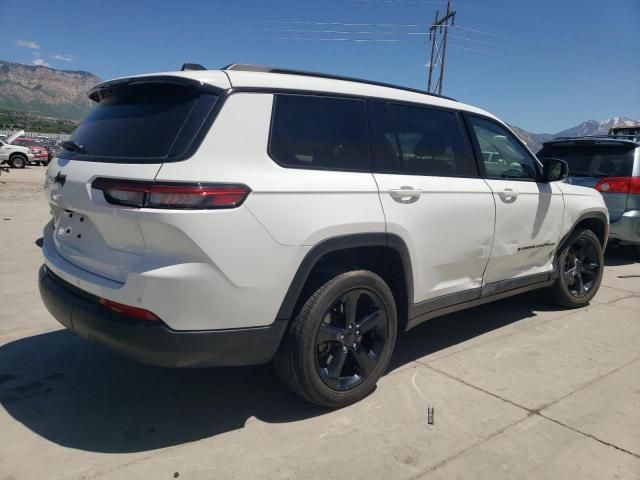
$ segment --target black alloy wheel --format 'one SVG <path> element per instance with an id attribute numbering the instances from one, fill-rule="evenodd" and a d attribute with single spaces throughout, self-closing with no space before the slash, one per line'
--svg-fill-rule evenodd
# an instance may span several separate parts
<path id="1" fill-rule="evenodd" d="M 604 270 L 604 256 L 600 239 L 593 231 L 585 229 L 572 233 L 560 249 L 555 263 L 558 274 L 556 280 L 548 289 L 550 296 L 556 304 L 568 308 L 579 308 L 587 305 L 597 292 L 601 284 Z"/>
<path id="2" fill-rule="evenodd" d="M 385 347 L 389 334 L 388 319 L 382 299 L 373 291 L 362 289 L 354 289 L 344 294 L 329 308 L 320 324 L 316 337 L 316 365 L 324 383 L 334 390 L 343 391 L 355 388 L 369 377 L 375 369 Z"/>
<path id="3" fill-rule="evenodd" d="M 360 400 L 374 391 L 378 379 L 384 374 L 392 355 L 398 330 L 397 309 L 393 293 L 385 280 L 375 273 L 367 270 L 352 270 L 335 276 L 324 283 L 304 293 L 305 302 L 290 323 L 274 359 L 274 365 L 280 378 L 288 388 L 317 406 L 333 408 L 346 406 Z"/>
<path id="4" fill-rule="evenodd" d="M 570 245 L 564 260 L 564 270 L 563 272 L 568 290 L 571 295 L 577 298 L 583 297 L 590 293 L 598 276 L 601 266 L 597 248 L 592 239 L 585 237 L 579 237 L 575 242 Z"/>

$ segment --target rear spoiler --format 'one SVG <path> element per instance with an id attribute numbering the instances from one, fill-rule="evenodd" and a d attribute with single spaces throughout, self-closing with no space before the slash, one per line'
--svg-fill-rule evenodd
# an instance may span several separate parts
<path id="1" fill-rule="evenodd" d="M 187 86 L 209 93 L 218 94 L 223 90 L 208 83 L 193 79 L 179 76 L 165 75 L 150 76 L 130 77 L 103 82 L 95 86 L 88 91 L 88 98 L 98 103 L 107 96 L 114 88 L 118 88 L 127 85 L 133 85 L 157 83 L 163 83 Z"/>

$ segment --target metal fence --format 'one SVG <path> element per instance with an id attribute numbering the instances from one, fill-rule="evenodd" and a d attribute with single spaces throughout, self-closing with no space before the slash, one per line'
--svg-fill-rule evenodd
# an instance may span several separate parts
<path id="1" fill-rule="evenodd" d="M 42 137 L 54 140 L 65 140 L 70 138 L 69 134 L 44 133 L 39 132 L 25 131 L 24 137 L 35 138 Z M 8 137 L 14 133 L 15 133 L 15 130 L 6 130 L 0 129 L 0 135 L 4 135 Z"/>

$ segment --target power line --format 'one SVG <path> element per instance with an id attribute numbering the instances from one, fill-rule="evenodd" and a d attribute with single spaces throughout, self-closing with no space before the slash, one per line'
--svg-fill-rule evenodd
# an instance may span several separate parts
<path id="1" fill-rule="evenodd" d="M 454 38 L 458 40 L 471 42 L 489 46 L 493 46 L 498 48 L 502 48 L 512 50 L 520 50 L 517 48 L 506 45 L 489 42 L 484 41 L 456 35 L 450 33 L 448 37 Z"/>
<path id="2" fill-rule="evenodd" d="M 502 38 L 514 41 L 516 41 L 539 45 L 539 42 L 529 41 L 531 40 L 526 40 L 510 36 L 489 32 L 484 31 L 461 26 L 455 26 L 454 28 L 472 32 L 485 35 Z"/>
<path id="3" fill-rule="evenodd" d="M 424 36 L 429 34 L 424 32 L 358 30 L 318 29 L 309 30 L 299 29 L 256 28 L 252 27 L 243 28 L 233 27 L 232 31 L 258 31 L 281 33 L 300 33 L 336 35 L 388 35 L 397 37 L 384 39 L 343 37 L 337 38 L 310 38 L 299 36 L 244 36 L 207 32 L 207 34 L 219 37 L 240 38 L 262 40 L 316 41 L 323 42 L 351 42 L 361 44 L 404 44 L 413 42 L 403 38 L 397 38 L 405 35 L 418 36 Z M 283 25 L 308 25 L 358 27 L 389 28 L 405 29 L 423 27 L 431 28 L 434 24 L 403 23 L 320 22 L 293 20 L 256 20 L 236 19 L 236 22 Z M 45 27 L 67 28 L 76 30 L 80 28 L 94 28 L 102 25 L 110 31 L 139 32 L 137 28 L 126 28 L 109 25 L 94 19 L 90 20 L 74 21 L 66 16 L 59 21 L 38 23 L 14 21 L 8 22 L 3 28 L 13 25 Z M 514 51 L 523 51 L 522 49 L 507 45 L 455 35 L 450 30 L 451 28 L 493 37 L 539 45 L 539 43 L 474 28 L 457 25 L 441 25 L 440 27 L 449 29 L 449 37 L 455 38 L 459 41 L 468 42 Z M 515 58 L 492 52 L 457 45 L 455 48 L 492 56 L 500 56 L 504 58 Z M 38 14 L 23 15 L 11 13 L 2 17 L 34 17 Z M 621 62 L 637 68 L 639 64 L 621 60 Z M 583 52 L 580 58 L 589 58 L 593 61 L 604 61 L 589 57 Z M 549 57 L 539 60 L 545 63 L 549 63 Z M 39 15 L 47 19 L 51 19 L 51 15 Z M 567 61 L 576 61 L 575 55 Z M 231 19 L 219 18 L 219 20 L 233 20 Z"/>
<path id="4" fill-rule="evenodd" d="M 404 23 L 363 23 L 357 22 L 313 21 L 291 20 L 261 19 L 251 20 L 245 19 L 219 18 L 219 20 L 230 21 L 239 21 L 245 23 L 269 23 L 278 24 L 301 25 L 332 26 L 368 27 L 412 28 L 423 28 L 433 26 L 428 24 Z M 14 17 L 31 18 L 36 17 L 47 18 L 51 18 L 51 15 L 28 14 L 10 13 L 2 16 L 5 17 Z M 62 19 L 72 21 L 68 15 L 58 17 Z M 87 20 L 82 20 L 78 22 L 84 22 Z"/>
<path id="5" fill-rule="evenodd" d="M 505 58 L 517 58 L 517 57 L 505 55 L 500 53 L 486 51 L 484 50 L 475 49 L 449 43 L 449 47 L 465 50 L 483 54 L 495 56 Z"/>
<path id="6" fill-rule="evenodd" d="M 445 5 L 444 1 L 439 2 L 435 1 L 411 0 L 353 0 L 358 3 L 368 3 L 391 4 L 420 5 Z M 526 17 L 502 11 L 503 10 L 495 10 L 469 5 L 470 4 L 456 2 L 456 7 L 459 8 L 468 9 L 477 11 L 503 15 L 515 18 L 525 19 Z"/>

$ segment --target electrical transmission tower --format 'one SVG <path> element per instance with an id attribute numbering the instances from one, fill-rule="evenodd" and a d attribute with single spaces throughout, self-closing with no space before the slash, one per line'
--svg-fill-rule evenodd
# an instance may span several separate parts
<path id="1" fill-rule="evenodd" d="M 454 25 L 455 16 L 456 12 L 452 9 L 450 0 L 448 0 L 446 13 L 442 18 L 438 18 L 439 11 L 436 12 L 435 19 L 429 30 L 429 38 L 432 42 L 431 51 L 431 56 L 429 64 L 428 92 L 433 93 L 442 94 L 442 89 L 444 76 L 446 52 L 447 40 L 447 36 L 449 27 Z M 443 37 L 440 42 L 439 37 Z M 435 80 L 436 74 L 438 78 Z"/>

